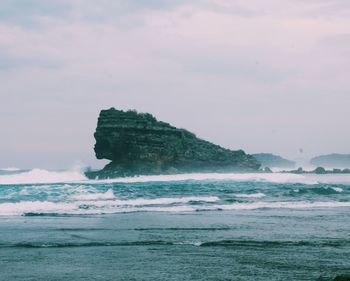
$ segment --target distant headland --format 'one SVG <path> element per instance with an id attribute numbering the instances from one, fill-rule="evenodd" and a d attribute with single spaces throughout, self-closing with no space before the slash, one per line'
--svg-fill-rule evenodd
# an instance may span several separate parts
<path id="1" fill-rule="evenodd" d="M 256 154 L 252 154 L 253 157 L 257 159 L 258 162 L 262 164 L 263 167 L 274 168 L 294 168 L 296 164 L 296 162 L 283 158 L 280 156 L 269 153 L 260 153 Z"/>
<path id="2" fill-rule="evenodd" d="M 312 165 L 319 166 L 329 167 L 338 168 L 350 168 L 350 154 L 337 154 L 333 153 L 335 154 L 331 154 L 319 156 L 312 158 L 310 162 Z"/>
<path id="3" fill-rule="evenodd" d="M 96 142 L 94 149 L 97 158 L 112 160 L 101 171 L 87 171 L 86 176 L 90 178 L 110 178 L 139 175 L 146 175 L 169 174 L 196 172 L 255 172 L 259 170 L 260 164 L 254 157 L 246 153 L 242 150 L 233 151 L 214 144 L 196 137 L 194 134 L 184 129 L 180 129 L 158 120 L 149 113 L 139 113 L 133 110 L 125 111 L 113 109 L 101 110 L 98 120 L 96 131 L 94 135 Z"/>

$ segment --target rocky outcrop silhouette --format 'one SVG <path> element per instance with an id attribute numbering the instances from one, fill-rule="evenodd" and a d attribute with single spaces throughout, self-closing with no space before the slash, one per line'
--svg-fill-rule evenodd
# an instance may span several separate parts
<path id="1" fill-rule="evenodd" d="M 350 154 L 330 154 L 328 155 L 324 155 L 315 157 L 310 160 L 311 165 L 328 167 L 339 168 L 350 168 Z"/>
<path id="2" fill-rule="evenodd" d="M 253 157 L 257 159 L 258 162 L 262 164 L 263 167 L 276 168 L 294 168 L 296 164 L 294 161 L 292 161 L 285 159 L 280 156 L 269 153 L 259 153 L 257 154 L 252 154 Z"/>
<path id="3" fill-rule="evenodd" d="M 94 148 L 97 159 L 108 159 L 112 161 L 100 171 L 90 171 L 85 174 L 90 178 L 108 178 L 139 175 L 169 174 L 195 172 L 246 172 L 257 171 L 260 165 L 256 159 L 241 150 L 235 151 L 229 150 L 196 137 L 194 134 L 184 129 L 180 129 L 158 120 L 150 114 L 146 113 L 139 113 L 135 111 L 123 111 L 112 108 L 107 110 L 102 110 L 98 119 L 96 131 L 94 135 L 96 143 Z"/>

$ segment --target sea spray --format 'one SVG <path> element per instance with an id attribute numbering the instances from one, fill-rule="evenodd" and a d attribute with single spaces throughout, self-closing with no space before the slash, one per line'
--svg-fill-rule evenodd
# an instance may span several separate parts
<path id="1" fill-rule="evenodd" d="M 73 182 L 82 181 L 86 180 L 86 178 L 81 171 L 77 170 L 63 171 L 51 171 L 40 169 L 34 169 L 27 172 L 15 174 L 7 175 L 0 175 L 0 185 L 25 184 L 49 183 L 56 183 Z"/>
<path id="2" fill-rule="evenodd" d="M 51 171 L 40 169 L 35 169 L 19 173 L 7 175 L 0 175 L 0 185 L 28 184 L 57 183 L 81 183 L 100 184 L 123 183 L 136 183 L 159 182 L 193 181 L 230 181 L 253 182 L 289 183 L 301 183 L 309 185 L 314 185 L 320 183 L 338 183 L 343 184 L 350 183 L 350 179 L 349 175 L 326 175 L 322 176 L 310 175 L 303 175 L 288 173 L 272 173 L 268 174 L 262 173 L 197 173 L 187 174 L 165 175 L 128 177 L 102 180 L 88 180 L 85 176 L 81 168 L 73 168 L 75 169 L 64 171 Z"/>

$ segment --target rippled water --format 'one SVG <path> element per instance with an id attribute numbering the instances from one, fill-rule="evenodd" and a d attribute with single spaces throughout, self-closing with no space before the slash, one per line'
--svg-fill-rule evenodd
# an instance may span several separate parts
<path id="1" fill-rule="evenodd" d="M 346 175 L 329 175 L 323 176 L 280 174 L 199 174 L 129 178 L 99 181 L 88 181 L 79 171 L 55 172 L 34 170 L 30 171 L 0 171 L 0 280 L 316 280 L 321 277 L 331 277 L 350 272 L 350 177 Z"/>

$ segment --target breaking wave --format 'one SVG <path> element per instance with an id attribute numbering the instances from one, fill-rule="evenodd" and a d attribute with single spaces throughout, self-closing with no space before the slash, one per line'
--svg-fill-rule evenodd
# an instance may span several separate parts
<path id="1" fill-rule="evenodd" d="M 195 209 L 190 206 L 170 206 L 173 204 L 184 204 L 194 202 L 201 202 L 212 203 L 217 201 L 220 199 L 214 196 L 206 197 L 196 197 L 169 198 L 144 199 L 144 198 L 125 200 L 105 200 L 89 201 L 92 197 L 85 197 L 85 201 L 61 202 L 37 201 L 31 201 L 9 202 L 0 204 L 0 216 L 5 216 L 29 214 L 31 216 L 35 215 L 60 214 L 105 214 L 125 212 L 147 211 L 180 212 L 187 212 Z M 96 194 L 87 194 L 86 196 L 96 196 Z M 107 195 L 112 193 L 107 190 Z M 146 207 L 154 205 L 156 207 Z"/>
<path id="2" fill-rule="evenodd" d="M 330 195 L 342 193 L 344 190 L 343 188 L 337 187 L 315 187 L 313 188 L 302 188 L 294 189 L 293 191 L 294 193 L 303 194 L 309 194 L 326 195 Z"/>
<path id="3" fill-rule="evenodd" d="M 16 172 L 8 174 L 0 174 L 0 185 L 29 184 L 60 183 L 85 183 L 98 184 L 121 183 L 134 183 L 184 181 L 204 181 L 208 180 L 217 181 L 265 182 L 278 183 L 283 183 L 287 184 L 292 183 L 298 183 L 311 185 L 319 183 L 350 183 L 350 177 L 347 175 L 306 175 L 286 173 L 199 173 L 168 175 L 142 176 L 99 180 L 89 180 L 80 169 L 76 169 L 64 171 L 50 171 L 42 169 L 34 169 L 29 171 L 19 170 L 17 174 Z"/>
<path id="4" fill-rule="evenodd" d="M 109 189 L 107 192 L 103 193 L 92 193 L 82 194 L 72 195 L 71 197 L 72 199 L 81 200 L 91 201 L 96 200 L 105 200 L 114 199 L 115 197 L 115 196 L 112 189 Z"/>
<path id="5" fill-rule="evenodd" d="M 215 180 L 247 181 L 258 182 L 285 183 L 294 183 L 315 184 L 319 183 L 315 179 L 311 179 L 304 175 L 285 173 L 220 173 L 193 173 L 191 174 L 163 175 L 151 176 L 140 176 L 124 178 L 120 178 L 104 180 L 96 180 L 91 182 L 118 183 L 131 183 L 154 182 L 184 181 L 192 180 L 196 181 Z"/>
<path id="6" fill-rule="evenodd" d="M 13 203 L 4 203 L 0 204 L 0 216 L 24 215 L 33 216 L 72 215 L 82 215 L 105 214 L 121 213 L 140 212 L 189 212 L 212 211 L 216 211 L 220 210 L 224 211 L 245 210 L 268 209 L 300 209 L 323 208 L 329 208 L 350 207 L 350 202 L 263 202 L 245 203 L 223 204 L 213 204 L 192 205 L 185 203 L 193 202 L 212 203 L 218 200 L 214 197 L 186 197 L 182 198 L 168 198 L 123 200 L 97 201 L 82 201 L 59 203 L 44 201 L 25 201 Z"/>
<path id="7" fill-rule="evenodd" d="M 244 198 L 262 198 L 266 196 L 264 193 L 258 192 L 260 193 L 246 194 L 235 194 L 235 197 Z"/>
<path id="8" fill-rule="evenodd" d="M 39 169 L 34 169 L 27 172 L 15 174 L 7 175 L 0 175 L 0 184 L 6 185 L 21 184 L 27 184 L 50 183 L 55 183 L 72 182 L 83 181 L 88 179 L 83 175 L 81 171 L 77 170 L 67 171 L 51 171 Z"/>

